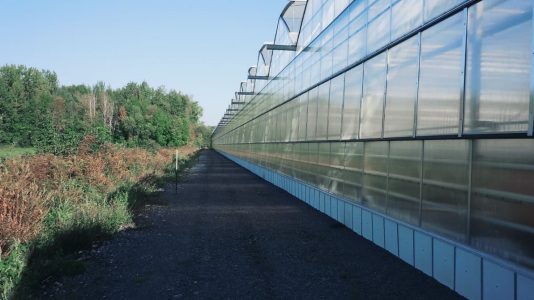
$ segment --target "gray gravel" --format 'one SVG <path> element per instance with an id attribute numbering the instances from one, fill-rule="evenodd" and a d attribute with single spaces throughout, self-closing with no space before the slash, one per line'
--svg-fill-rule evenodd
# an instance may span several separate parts
<path id="1" fill-rule="evenodd" d="M 136 228 L 126 230 L 83 257 L 87 266 L 86 272 L 77 276 L 63 279 L 46 288 L 40 296 L 52 299 L 233 299 L 248 298 L 271 299 L 301 298 L 308 299 L 460 299 L 457 294 L 334 221 L 213 151 L 204 151 L 196 164 L 181 181 L 177 194 L 172 183 L 162 195 L 167 205 L 145 207 L 137 218 Z"/>

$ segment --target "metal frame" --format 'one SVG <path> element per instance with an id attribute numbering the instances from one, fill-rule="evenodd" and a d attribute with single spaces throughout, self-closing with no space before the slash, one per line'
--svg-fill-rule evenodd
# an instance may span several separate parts
<path id="1" fill-rule="evenodd" d="M 465 92 L 466 77 L 467 51 L 468 27 L 468 8 L 466 7 L 463 12 L 464 35 L 462 40 L 462 44 L 463 54 L 461 57 L 461 67 L 462 65 L 460 80 L 460 93 L 459 114 L 458 133 L 458 137 L 462 137 L 464 129 L 465 110 L 465 106 L 466 90 Z"/>
<path id="2" fill-rule="evenodd" d="M 304 90 L 293 96 L 289 99 L 267 110 L 271 111 L 284 104 L 328 81 L 371 59 L 380 54 L 412 37 L 461 11 L 483 0 L 469 0 L 453 8 L 439 16 L 425 23 L 402 36 L 371 53 L 365 56 L 361 59 L 351 64 L 335 73 L 316 83 Z M 255 117 L 238 126 L 234 129 L 223 134 L 223 136 L 231 132 L 241 126 L 265 114 L 268 111 L 264 111 Z M 283 72 L 290 64 L 294 62 L 297 57 L 297 55 L 287 66 L 279 72 Z M 321 35 L 319 35 L 308 44 L 311 44 Z"/>

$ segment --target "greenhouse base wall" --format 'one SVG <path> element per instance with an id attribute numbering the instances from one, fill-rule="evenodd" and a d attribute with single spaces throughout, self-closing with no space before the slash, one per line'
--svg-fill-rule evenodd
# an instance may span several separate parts
<path id="1" fill-rule="evenodd" d="M 252 163 L 222 151 L 216 150 L 222 155 L 267 181 L 286 191 L 295 197 L 344 225 L 352 231 L 386 250 L 397 257 L 468 299 L 515 299 L 519 300 L 534 299 L 534 274 L 527 270 L 523 270 L 489 255 L 413 226 L 404 223 L 344 199 L 299 180 Z"/>

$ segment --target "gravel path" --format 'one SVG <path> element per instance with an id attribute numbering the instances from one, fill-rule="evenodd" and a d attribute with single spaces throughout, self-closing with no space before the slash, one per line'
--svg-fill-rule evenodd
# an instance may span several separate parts
<path id="1" fill-rule="evenodd" d="M 56 282 L 43 297 L 53 299 L 239 299 L 243 298 L 280 299 L 290 298 L 309 299 L 457 299 L 458 295 L 395 257 L 279 189 L 269 184 L 213 151 L 204 151 L 196 164 L 180 183 L 178 193 L 171 184 L 162 195 L 167 205 L 146 207 L 138 217 L 137 228 L 124 231 L 92 252 L 86 261 L 87 269 L 85 273 Z"/>

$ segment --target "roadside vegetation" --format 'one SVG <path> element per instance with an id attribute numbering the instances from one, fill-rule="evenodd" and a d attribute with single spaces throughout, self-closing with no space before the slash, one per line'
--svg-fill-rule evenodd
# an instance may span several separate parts
<path id="1" fill-rule="evenodd" d="M 80 274 L 86 267 L 74 257 L 78 251 L 90 248 L 94 242 L 109 237 L 118 231 L 132 225 L 135 209 L 142 204 L 157 198 L 158 192 L 170 178 L 174 177 L 174 150 L 179 150 L 179 166 L 184 167 L 199 148 L 209 144 L 211 129 L 198 121 L 203 110 L 189 97 L 178 92 L 152 88 L 145 83 L 139 84 L 132 83 L 123 88 L 114 90 L 101 83 L 94 86 L 59 86 L 55 73 L 21 66 L 4 66 L 0 71 L 0 299 L 27 298 L 34 288 L 59 276 Z"/>

